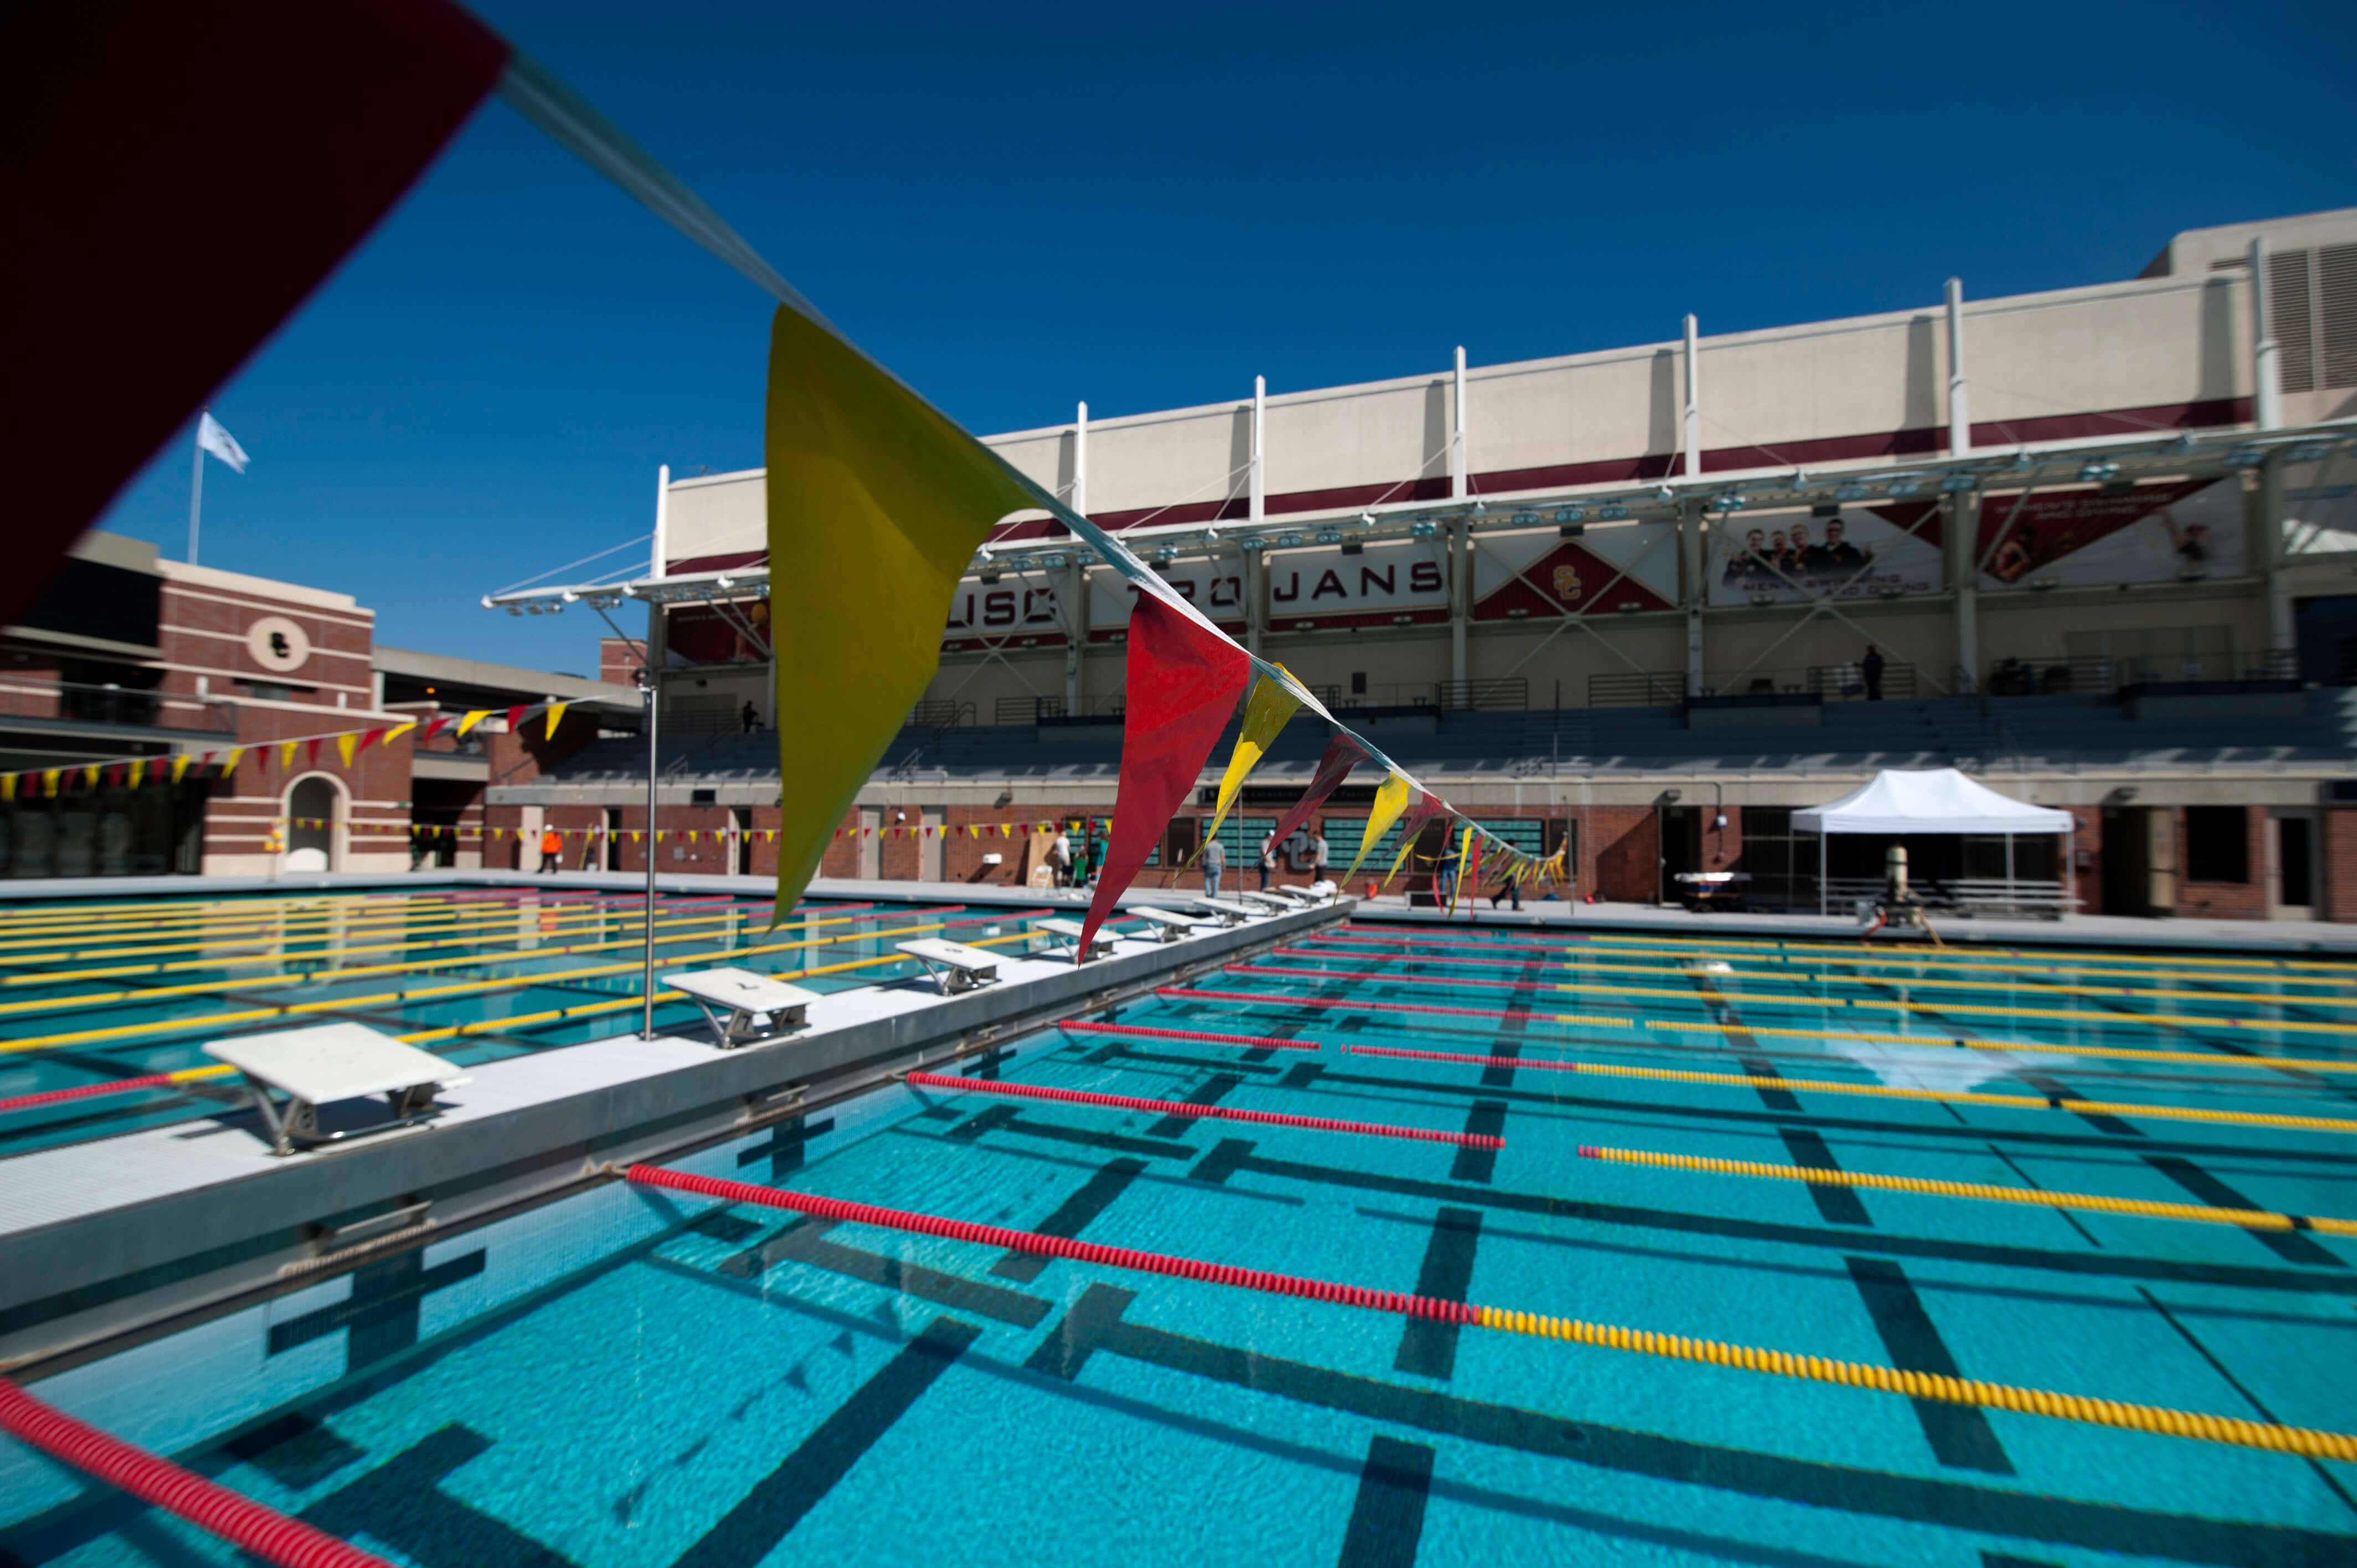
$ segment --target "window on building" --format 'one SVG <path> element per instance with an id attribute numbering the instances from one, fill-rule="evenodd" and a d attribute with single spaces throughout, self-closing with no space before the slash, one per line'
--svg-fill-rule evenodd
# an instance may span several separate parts
<path id="1" fill-rule="evenodd" d="M 1744 807 L 1741 817 L 1741 857 L 1733 868 L 1749 873 L 1753 880 L 1743 887 L 1747 906 L 1756 909 L 1815 911 L 1818 907 L 1819 841 L 1814 834 L 1793 835 L 1791 823 L 1792 808 Z"/>
<path id="2" fill-rule="evenodd" d="M 2247 822 L 2247 809 L 2237 806 L 2202 806 L 2185 809 L 2186 875 L 2192 882 L 2243 884 L 2249 880 Z"/>
<path id="3" fill-rule="evenodd" d="M 1351 677 L 1351 691 L 1352 695 L 1366 695 L 1368 689 L 1366 671 L 1353 671 Z"/>

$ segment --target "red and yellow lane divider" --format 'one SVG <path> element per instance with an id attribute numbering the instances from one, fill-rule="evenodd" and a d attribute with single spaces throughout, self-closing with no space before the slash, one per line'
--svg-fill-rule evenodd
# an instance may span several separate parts
<path id="1" fill-rule="evenodd" d="M 973 1243 L 980 1246 L 1449 1323 L 1894 1394 L 2312 1457 L 2357 1461 L 2357 1436 L 1879 1367 L 1371 1289 L 1017 1230 L 634 1164 L 624 1174 L 635 1185 Z"/>
<path id="2" fill-rule="evenodd" d="M 333 908 L 257 904 L 206 915 L 122 919 L 60 925 L 27 925 L 0 929 L 0 951 L 81 938 L 99 941 L 157 935 L 209 936 L 223 940 L 243 930 L 298 930 L 328 926 L 445 918 L 478 911 L 503 911 L 509 918 L 616 899 L 585 895 L 534 904 L 519 899 L 418 899 L 398 902 L 380 900 Z"/>
<path id="3" fill-rule="evenodd" d="M 638 972 L 642 965 L 630 961 L 509 977 L 307 1002 L 273 1004 L 231 1012 L 0 1041 L 0 1053 L 12 1053 L 149 1035 L 182 1033 L 272 1018 L 445 1000 L 463 995 L 522 990 L 566 982 Z M 870 940 L 945 929 L 942 922 L 849 936 L 747 946 L 677 957 L 667 961 L 679 964 L 725 961 L 853 940 Z M 887 961 L 909 961 L 896 953 Z"/>
<path id="4" fill-rule="evenodd" d="M 1250 1048 L 1318 1051 L 1321 1047 L 1315 1042 L 1267 1036 L 1233 1035 L 1185 1030 L 1073 1021 L 1065 1021 L 1057 1026 L 1067 1032 L 1142 1036 L 1245 1047 Z"/>
<path id="5" fill-rule="evenodd" d="M 644 940 L 644 920 L 636 918 L 597 921 L 587 931 L 636 927 L 639 933 L 594 942 L 553 946 L 485 948 L 482 937 L 436 940 L 219 962 L 205 961 L 156 967 L 219 969 L 257 963 L 312 961 L 383 951 L 416 953 L 450 946 L 468 947 L 469 952 L 438 959 L 404 958 L 392 962 L 253 976 L 231 983 L 213 981 L 0 1003 L 0 1015 L 72 1009 L 278 985 L 339 982 L 382 974 L 491 964 L 642 946 Z M 655 921 L 657 929 L 693 929 L 657 938 L 657 946 L 707 940 L 714 934 L 701 929 L 735 921 L 734 912 Z M 795 923 L 801 929 L 963 909 L 963 904 Z M 78 978 L 113 972 L 79 972 Z"/>
<path id="6" fill-rule="evenodd" d="M 1813 983 L 1941 990 L 2001 991 L 2098 998 L 2147 998 L 2209 1003 L 2242 1002 L 2328 1009 L 2357 1007 L 2357 997 L 2296 997 L 2272 993 L 2212 991 L 2195 992 L 2166 987 L 2104 987 L 2018 981 L 1945 977 L 1878 977 L 1835 973 L 1768 972 L 1756 970 L 1718 972 L 1712 978 L 1787 984 Z M 1422 944 L 1383 944 L 1410 950 L 1395 961 L 1433 967 L 1526 968 L 1527 961 L 1514 959 L 1423 956 Z M 1620 964 L 1582 961 L 1559 967 L 1575 967 L 1584 972 L 1658 976 L 1664 972 L 1661 963 Z M 1353 946 L 1340 952 L 1323 946 L 1288 946 L 1274 950 L 1277 956 L 1332 959 L 1364 957 L 1361 940 L 1351 939 Z"/>
<path id="7" fill-rule="evenodd" d="M 214 913 L 305 911 L 371 906 L 392 907 L 489 901 L 546 896 L 554 890 L 536 888 L 499 891 L 292 896 L 258 895 L 218 899 L 148 901 L 135 897 L 111 905 L 25 906 L 0 915 L 0 934 L 38 929 L 101 929 L 110 925 L 145 925 L 160 917 L 198 922 Z"/>
<path id="8" fill-rule="evenodd" d="M 175 1085 L 223 1076 L 237 1070 L 225 1063 L 156 1074 L 151 1074 L 93 1084 L 0 1099 L 0 1113 L 50 1104 Z"/>
<path id="9" fill-rule="evenodd" d="M 384 1561 L 92 1427 L 33 1396 L 12 1380 L 0 1378 L 0 1430 L 51 1458 L 174 1515 L 278 1568 L 391 1568 Z"/>
<path id="10" fill-rule="evenodd" d="M 2038 1110 L 2058 1110 L 2083 1115 L 2105 1115 L 2357 1133 L 2357 1121 L 2083 1100 L 2051 1095 L 2040 1098 L 1957 1090 L 1925 1090 L 1846 1082 L 1626 1067 L 1541 1058 L 1346 1045 L 1339 1047 L 1344 1054 L 1512 1069 L 1534 1069 L 1603 1078 L 1815 1092 Z"/>
<path id="11" fill-rule="evenodd" d="M 1503 1139 L 1491 1135 L 1463 1133 L 1180 1102 L 1056 1089 L 1025 1083 L 959 1078 L 912 1070 L 903 1076 L 906 1082 L 918 1087 L 1078 1104 L 1191 1119 L 1218 1119 L 1299 1129 L 1449 1144 L 1483 1149 L 1502 1149 Z"/>
<path id="12" fill-rule="evenodd" d="M 1975 1184 L 1582 1145 L 1580 1157 L 1615 1164 L 1889 1191 L 2222 1225 L 2272 1231 L 2306 1231 L 2357 1237 L 2357 1222 L 2329 1218 Z"/>
<path id="13" fill-rule="evenodd" d="M 1879 998 L 1786 998 L 1749 994 L 1740 999 L 1746 1006 L 1792 1011 L 1854 1009 L 2063 1020 L 2080 1023 L 2126 1023 L 2185 1029 L 2232 1029 L 2350 1036 L 2352 1026 L 2340 1022 L 2202 1017 L 2124 1010 L 2116 1014 L 2094 1015 L 2073 1009 L 2028 1008 L 1947 1002 L 1921 1003 Z M 1698 1001 L 1694 988 L 1663 988 L 1537 981 L 1503 981 L 1405 976 L 1391 972 L 1306 969 L 1267 965 L 1234 964 L 1223 966 L 1223 972 L 1259 976 L 1376 983 L 1393 985 L 1495 989 Z M 2357 1071 L 2357 1064 L 2300 1063 L 2309 1071 Z M 2050 1047 L 2075 1054 L 2093 1054 L 2083 1047 Z M 2204 1062 L 2229 1058 L 2202 1057 Z"/>
<path id="14" fill-rule="evenodd" d="M 2030 956 L 2031 950 L 2008 948 L 1972 950 L 1951 948 L 1930 953 L 1907 952 L 1902 958 L 1895 950 L 1883 950 L 1879 959 L 1861 955 L 1858 942 L 1751 941 L 1717 938 L 1700 947 L 1664 947 L 1655 939 L 1598 933 L 1584 940 L 1594 946 L 1625 951 L 1673 952 L 1683 956 L 1753 955 L 1784 952 L 1830 956 L 1811 958 L 1811 961 L 1950 964 L 1972 967 L 1991 967 Z M 2339 976 L 2339 983 L 2357 983 L 2357 977 L 2347 961 L 2305 961 L 2266 958 L 2172 954 L 2166 963 L 2205 971 L 2240 970 L 2267 972 L 2322 973 Z M 2107 969 L 2133 972 L 2151 964 L 2151 954 L 2107 955 L 2080 951 L 2066 961 L 2096 972 Z M 2052 955 L 2040 954 L 2050 963 L 2061 961 Z"/>

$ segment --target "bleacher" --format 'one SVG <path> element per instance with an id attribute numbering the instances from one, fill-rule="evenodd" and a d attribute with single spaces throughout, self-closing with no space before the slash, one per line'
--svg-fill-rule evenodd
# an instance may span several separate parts
<path id="1" fill-rule="evenodd" d="M 1806 728 L 1691 728 L 1683 705 L 1489 711 L 1375 710 L 1352 713 L 1351 721 L 1406 767 L 1440 777 L 1740 772 L 1869 772 L 1881 768 L 1957 767 L 1972 771 L 2135 768 L 2222 770 L 2357 763 L 2357 689 L 2332 687 L 2298 692 L 2293 713 L 2241 713 L 2232 702 L 2203 716 L 2139 716 L 2131 702 L 2118 695 L 1969 696 L 1882 702 L 1826 702 Z M 913 780 L 972 778 L 1033 783 L 1110 780 L 1119 770 L 1121 731 L 1117 724 L 909 725 L 894 739 L 879 772 Z M 778 775 L 778 737 L 766 733 L 667 736 L 660 743 L 660 768 L 668 782 L 705 785 L 757 782 Z M 630 737 L 600 740 L 554 769 L 551 783 L 584 785 L 644 779 L 643 744 Z M 1278 737 L 1259 776 L 1267 782 L 1309 772 L 1325 741 L 1321 726 L 1297 723 Z M 1232 722 L 1214 757 L 1223 757 L 1234 734 Z"/>

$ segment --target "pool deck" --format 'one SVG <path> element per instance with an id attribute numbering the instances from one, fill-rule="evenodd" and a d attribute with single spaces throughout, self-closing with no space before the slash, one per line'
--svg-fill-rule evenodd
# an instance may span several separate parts
<path id="1" fill-rule="evenodd" d="M 1348 917 L 1348 902 L 1202 930 L 1173 944 L 1122 937 L 1111 955 L 1079 968 L 1064 958 L 1014 958 L 1001 963 L 999 983 L 945 997 L 920 979 L 821 995 L 808 1008 L 809 1028 L 784 1040 L 721 1052 L 703 1028 L 642 1040 L 631 1033 L 474 1067 L 435 1121 L 278 1158 L 249 1110 L 106 1138 L 38 1150 L 9 1160 L 0 1192 L 0 1369 L 14 1369 L 277 1283 L 290 1265 L 303 1274 L 338 1247 L 337 1231 L 428 1201 L 427 1221 L 445 1227 L 539 1200 L 584 1181 L 602 1165 L 658 1157 L 792 1116 L 798 1110 L 869 1089 L 894 1072 L 986 1049 L 992 1041 L 1125 999 Z M 903 898 L 924 884 L 834 885 L 816 890 L 831 897 L 883 891 Z M 970 901 L 1036 908 L 1049 901 L 1028 889 Z"/>

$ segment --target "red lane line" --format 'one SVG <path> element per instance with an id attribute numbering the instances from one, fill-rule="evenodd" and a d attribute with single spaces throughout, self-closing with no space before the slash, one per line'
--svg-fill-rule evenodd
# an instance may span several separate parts
<path id="1" fill-rule="evenodd" d="M 1295 968 L 1267 965 L 1231 964 L 1222 966 L 1222 972 L 1250 975 L 1264 975 L 1325 980 L 1346 980 L 1427 986 L 1440 985 L 1516 990 L 1550 989 L 1556 983 L 1487 980 L 1474 978 L 1404 976 L 1383 972 L 1353 972 Z"/>
<path id="2" fill-rule="evenodd" d="M 1355 942 L 1362 945 L 1446 948 L 1513 951 L 1562 952 L 1566 950 L 1552 942 L 1464 941 L 1418 940 L 1389 937 L 1358 936 L 1346 931 L 1331 933 L 1319 933 L 1317 940 Z M 1566 942 L 1577 942 L 1586 939 L 1565 938 Z"/>
<path id="3" fill-rule="evenodd" d="M 55 1102 L 102 1096 L 170 1084 L 174 1075 L 167 1073 L 137 1077 L 103 1083 L 35 1093 L 0 1100 L 0 1113 Z"/>
<path id="4" fill-rule="evenodd" d="M 1243 1046 L 1254 1048 L 1317 1051 L 1322 1047 L 1315 1042 L 1262 1036 L 1081 1022 L 1064 1022 L 1057 1026 L 1068 1032 L 1124 1035 Z"/>
<path id="5" fill-rule="evenodd" d="M 626 1173 L 632 1183 L 679 1190 L 727 1202 L 760 1205 L 823 1218 L 963 1240 L 995 1249 L 1062 1259 L 1469 1326 L 1479 1326 L 1479 1309 L 1460 1303 L 1280 1274 L 1018 1230 L 700 1176 L 635 1164 Z"/>
<path id="6" fill-rule="evenodd" d="M 0 1378 L 0 1428 L 38 1451 L 180 1518 L 281 1568 L 391 1568 L 384 1561 L 93 1428 L 24 1391 L 16 1383 Z"/>
<path id="7" fill-rule="evenodd" d="M 1157 996 L 1184 1000 L 1221 1000 L 1274 1007 L 1297 1007 L 1400 1012 L 1491 1018 L 1530 1018 L 1533 1015 L 1497 1010 L 1345 999 L 1329 999 L 1203 990 L 1179 987 L 1157 987 Z"/>
<path id="8" fill-rule="evenodd" d="M 996 1080 L 973 1079 L 911 1071 L 904 1079 L 912 1085 L 977 1093 L 1036 1099 L 1191 1118 L 1211 1118 L 1362 1135 L 1380 1136 L 1489 1149 L 1503 1148 L 1501 1137 L 1426 1130 L 1110 1095 Z"/>

